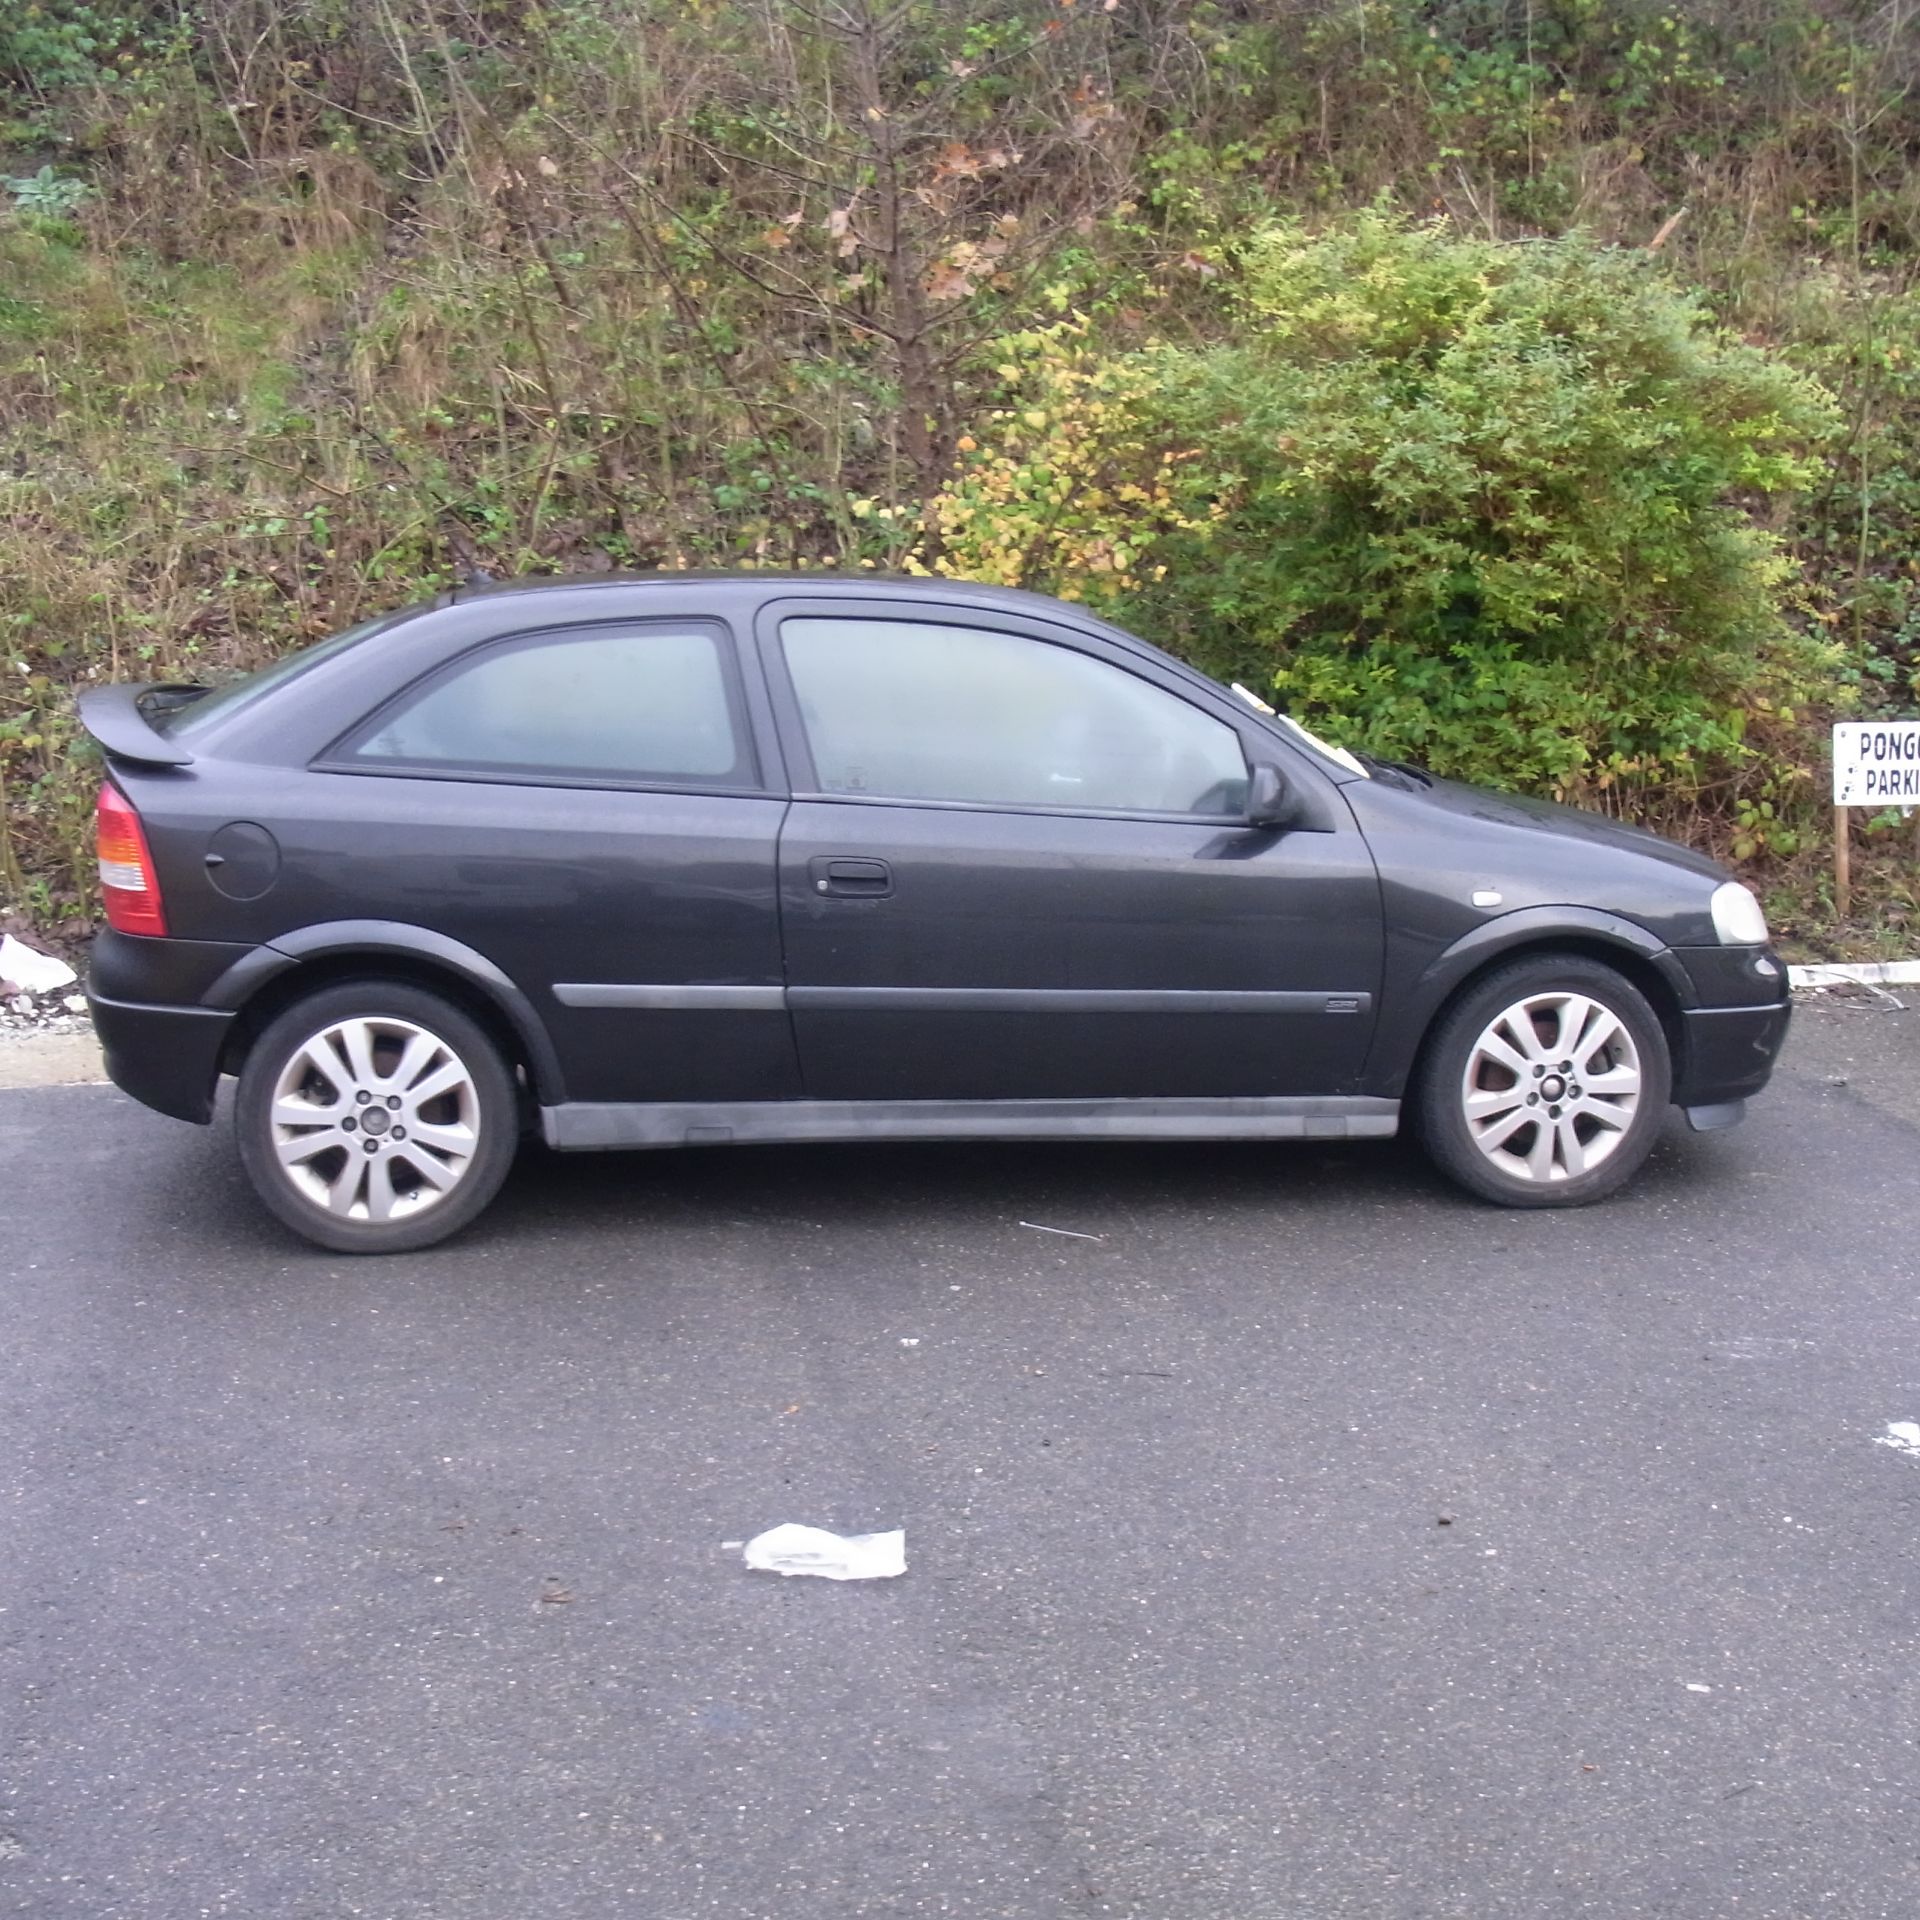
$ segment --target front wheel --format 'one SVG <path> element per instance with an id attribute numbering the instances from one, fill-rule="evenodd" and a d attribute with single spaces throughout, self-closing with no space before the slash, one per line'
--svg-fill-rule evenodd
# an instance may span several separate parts
<path id="1" fill-rule="evenodd" d="M 518 1134 L 514 1082 L 496 1046 L 469 1015 L 433 993 L 396 982 L 365 981 L 325 989 L 283 1011 L 253 1043 L 239 1076 L 235 1119 L 242 1162 L 260 1198 L 279 1219 L 318 1245 L 341 1252 L 398 1252 L 433 1245 L 471 1222 L 495 1196 L 513 1159 Z"/>
<path id="2" fill-rule="evenodd" d="M 1417 1117 L 1431 1158 L 1456 1182 L 1484 1198 L 1516 1208 L 1574 1206 L 1603 1198 L 1621 1188 L 1645 1160 L 1660 1130 L 1671 1093 L 1671 1058 L 1661 1025 L 1641 993 L 1609 966 L 1572 955 L 1523 959 L 1479 981 L 1443 1018 L 1428 1047 L 1416 1096 Z"/>

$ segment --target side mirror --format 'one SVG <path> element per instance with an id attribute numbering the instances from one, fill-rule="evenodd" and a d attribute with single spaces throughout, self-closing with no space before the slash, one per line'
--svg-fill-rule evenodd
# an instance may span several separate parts
<path id="1" fill-rule="evenodd" d="M 1249 825 L 1257 828 L 1280 829 L 1292 824 L 1297 815 L 1296 799 L 1280 770 L 1271 763 L 1256 763 L 1251 767 L 1245 813 Z"/>

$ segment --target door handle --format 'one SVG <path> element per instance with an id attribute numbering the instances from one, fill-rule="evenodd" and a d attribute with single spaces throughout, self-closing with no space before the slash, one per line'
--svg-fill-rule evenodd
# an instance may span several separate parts
<path id="1" fill-rule="evenodd" d="M 885 861 L 870 858 L 826 857 L 813 858 L 809 863 L 809 873 L 815 892 L 822 895 L 861 898 L 882 898 L 892 893 L 891 870 Z"/>

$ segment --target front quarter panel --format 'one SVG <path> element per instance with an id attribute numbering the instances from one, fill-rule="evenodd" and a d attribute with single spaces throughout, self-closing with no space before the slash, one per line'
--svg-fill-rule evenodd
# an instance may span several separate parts
<path id="1" fill-rule="evenodd" d="M 1612 948 L 1656 971 L 1683 1010 L 1698 1003 L 1697 986 L 1672 948 L 1713 942 L 1708 902 L 1720 873 L 1711 863 L 1651 836 L 1617 837 L 1611 822 L 1597 821 L 1592 835 L 1559 826 L 1546 830 L 1519 806 L 1442 783 L 1441 801 L 1376 780 L 1353 783 L 1343 790 L 1372 847 L 1381 877 L 1386 920 L 1386 961 L 1382 1017 L 1368 1069 L 1366 1091 L 1396 1098 L 1403 1091 L 1422 1038 L 1436 1013 L 1457 986 L 1505 953 L 1566 939 L 1590 950 Z"/>

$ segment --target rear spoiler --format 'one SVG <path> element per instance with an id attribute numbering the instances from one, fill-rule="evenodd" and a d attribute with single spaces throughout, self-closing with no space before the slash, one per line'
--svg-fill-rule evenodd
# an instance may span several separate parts
<path id="1" fill-rule="evenodd" d="M 185 687 L 136 684 L 122 684 L 90 689 L 79 694 L 77 705 L 82 726 L 111 758 L 151 767 L 184 767 L 193 763 L 194 754 L 156 729 L 140 703 L 147 695 L 186 691 Z"/>

